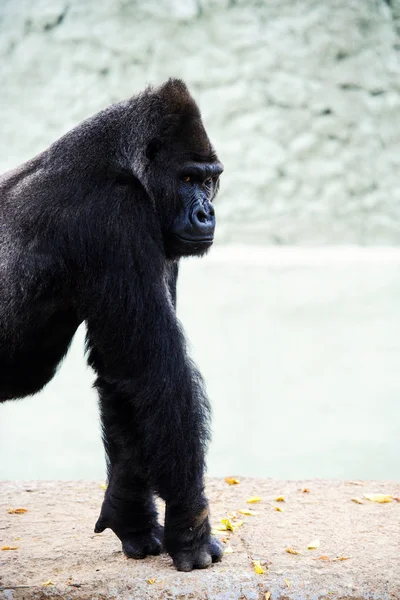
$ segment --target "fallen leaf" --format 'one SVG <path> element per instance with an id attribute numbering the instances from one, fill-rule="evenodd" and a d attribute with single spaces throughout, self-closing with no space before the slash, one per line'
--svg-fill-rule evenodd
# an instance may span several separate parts
<path id="1" fill-rule="evenodd" d="M 100 488 L 104 490 L 108 489 L 107 488 L 107 484 L 103 483 L 104 484 L 100 484 Z"/>
<path id="2" fill-rule="evenodd" d="M 254 496 L 249 498 L 245 501 L 248 503 L 257 503 L 261 501 L 261 497 L 257 496 Z"/>
<path id="3" fill-rule="evenodd" d="M 12 509 L 14 508 L 9 508 L 8 510 L 8 514 L 22 514 L 26 513 L 28 509 L 24 508 L 18 508 Z"/>
<path id="4" fill-rule="evenodd" d="M 42 583 L 42 586 L 49 586 L 54 585 L 51 579 L 49 579 L 49 580 Z"/>
<path id="5" fill-rule="evenodd" d="M 264 600 L 270 600 L 271 596 L 271 592 L 270 591 L 266 591 L 268 592 L 265 592 L 264 596 Z"/>
<path id="6" fill-rule="evenodd" d="M 2 551 L 17 550 L 18 548 L 18 546 L 10 546 L 6 545 L 2 547 L 1 548 Z"/>
<path id="7" fill-rule="evenodd" d="M 240 480 L 235 477 L 231 477 L 233 476 L 229 477 L 225 477 L 225 482 L 229 484 L 230 485 L 240 484 Z"/>
<path id="8" fill-rule="evenodd" d="M 355 498 L 351 498 L 351 502 L 352 501 L 358 504 L 364 504 L 364 503 L 360 498 L 354 497 Z"/>
<path id="9" fill-rule="evenodd" d="M 225 530 L 232 531 L 232 532 L 239 527 L 243 525 L 243 521 L 239 520 L 234 523 L 232 523 L 231 519 L 227 518 L 225 519 L 221 519 L 222 524 L 225 525 Z"/>
<path id="10" fill-rule="evenodd" d="M 289 589 L 291 588 L 291 584 L 290 584 L 289 580 L 286 579 L 284 580 L 286 584 Z"/>
<path id="11" fill-rule="evenodd" d="M 300 554 L 300 552 L 291 547 L 287 547 L 285 551 L 290 554 L 296 555 Z"/>
<path id="12" fill-rule="evenodd" d="M 257 512 L 249 509 L 242 509 L 238 510 L 239 513 L 248 516 L 257 516 L 258 514 Z"/>
<path id="13" fill-rule="evenodd" d="M 364 496 L 367 500 L 378 503 L 387 503 L 392 502 L 393 497 L 392 495 L 378 494 L 364 494 Z"/>
<path id="14" fill-rule="evenodd" d="M 211 530 L 211 534 L 214 535 L 219 535 L 223 532 L 226 532 L 227 530 L 226 526 L 224 525 L 215 525 Z"/>
<path id="15" fill-rule="evenodd" d="M 13 541 L 17 541 L 21 540 L 21 537 L 15 537 L 14 536 Z"/>
<path id="16" fill-rule="evenodd" d="M 229 554 L 233 553 L 233 548 L 231 546 L 227 546 L 224 550 L 224 554 Z"/>
<path id="17" fill-rule="evenodd" d="M 280 502 L 285 502 L 285 499 L 283 495 L 277 497 L 276 496 L 275 501 Z"/>
<path id="18" fill-rule="evenodd" d="M 284 512 L 284 509 L 282 507 L 278 506 L 274 506 L 274 510 L 278 511 L 279 512 Z"/>
<path id="19" fill-rule="evenodd" d="M 305 488 L 302 489 L 302 492 L 305 493 L 309 493 L 310 491 L 310 489 L 305 487 Z"/>
<path id="20" fill-rule="evenodd" d="M 265 569 L 264 569 L 259 561 L 254 560 L 253 562 L 254 568 L 255 573 L 258 574 L 263 574 L 265 573 Z"/>
<path id="21" fill-rule="evenodd" d="M 320 541 L 317 539 L 309 543 L 309 546 L 308 544 L 307 549 L 312 550 L 318 548 L 320 545 Z"/>
<path id="22" fill-rule="evenodd" d="M 156 579 L 147 579 L 147 582 L 150 584 L 154 584 L 156 581 Z"/>
<path id="23" fill-rule="evenodd" d="M 350 557 L 341 557 L 331 558 L 325 555 L 321 555 L 320 557 L 314 557 L 313 560 L 317 560 L 332 561 L 342 561 L 350 559 Z"/>

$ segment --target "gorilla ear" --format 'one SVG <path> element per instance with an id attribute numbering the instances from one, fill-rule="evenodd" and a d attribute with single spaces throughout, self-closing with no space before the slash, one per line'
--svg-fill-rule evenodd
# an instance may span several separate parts
<path id="1" fill-rule="evenodd" d="M 148 144 L 146 150 L 146 156 L 149 160 L 153 160 L 154 159 L 161 148 L 162 144 L 161 140 L 154 138 Z"/>

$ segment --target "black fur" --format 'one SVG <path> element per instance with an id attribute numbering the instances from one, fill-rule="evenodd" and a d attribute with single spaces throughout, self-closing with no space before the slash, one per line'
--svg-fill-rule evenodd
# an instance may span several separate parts
<path id="1" fill-rule="evenodd" d="M 79 324 L 86 321 L 88 362 L 96 370 L 109 481 L 96 531 L 110 527 L 121 540 L 125 554 L 137 558 L 161 552 L 162 534 L 154 504 L 154 493 L 166 501 L 164 544 L 178 570 L 202 569 L 221 557 L 221 545 L 211 537 L 203 480 L 205 448 L 208 440 L 209 407 L 200 375 L 187 354 L 184 336 L 175 314 L 178 261 L 181 256 L 204 254 L 212 244 L 215 224 L 212 202 L 218 188 L 218 177 L 222 170 L 202 124 L 198 108 L 181 80 L 170 80 L 164 85 L 106 109 L 78 126 L 40 155 L 0 179 L 0 401 L 36 393 L 52 378 Z"/>

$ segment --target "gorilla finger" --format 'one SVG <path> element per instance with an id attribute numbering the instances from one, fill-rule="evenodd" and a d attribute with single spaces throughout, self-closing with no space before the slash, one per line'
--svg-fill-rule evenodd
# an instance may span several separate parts
<path id="1" fill-rule="evenodd" d="M 188 572 L 193 570 L 193 561 L 190 553 L 184 552 L 180 552 L 173 557 L 173 563 L 178 571 Z"/>
<path id="2" fill-rule="evenodd" d="M 202 569 L 207 568 L 212 564 L 212 558 L 210 553 L 205 549 L 199 551 L 197 555 L 194 563 L 194 567 L 198 569 Z"/>
<path id="3" fill-rule="evenodd" d="M 123 551 L 128 558 L 140 559 L 144 558 L 148 555 L 160 555 L 162 547 L 160 540 L 153 535 L 152 534 L 144 536 L 137 536 L 137 538 L 130 538 L 122 541 L 122 547 Z"/>
<path id="4" fill-rule="evenodd" d="M 143 548 L 138 547 L 134 542 L 130 541 L 125 541 L 122 545 L 122 549 L 125 555 L 129 558 L 138 559 L 142 559 L 146 557 L 147 555 Z"/>
<path id="5" fill-rule="evenodd" d="M 224 552 L 223 547 L 221 543 L 217 538 L 211 536 L 208 546 L 212 559 L 212 562 L 216 562 L 220 561 L 222 557 Z"/>

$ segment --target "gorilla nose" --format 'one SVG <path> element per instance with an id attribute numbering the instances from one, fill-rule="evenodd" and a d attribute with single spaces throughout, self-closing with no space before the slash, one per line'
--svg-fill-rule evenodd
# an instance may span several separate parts
<path id="1" fill-rule="evenodd" d="M 214 208 L 210 205 L 207 207 L 201 206 L 197 206 L 192 213 L 192 217 L 191 219 L 193 227 L 200 233 L 205 236 L 212 235 L 214 231 L 215 227 L 215 215 Z"/>

